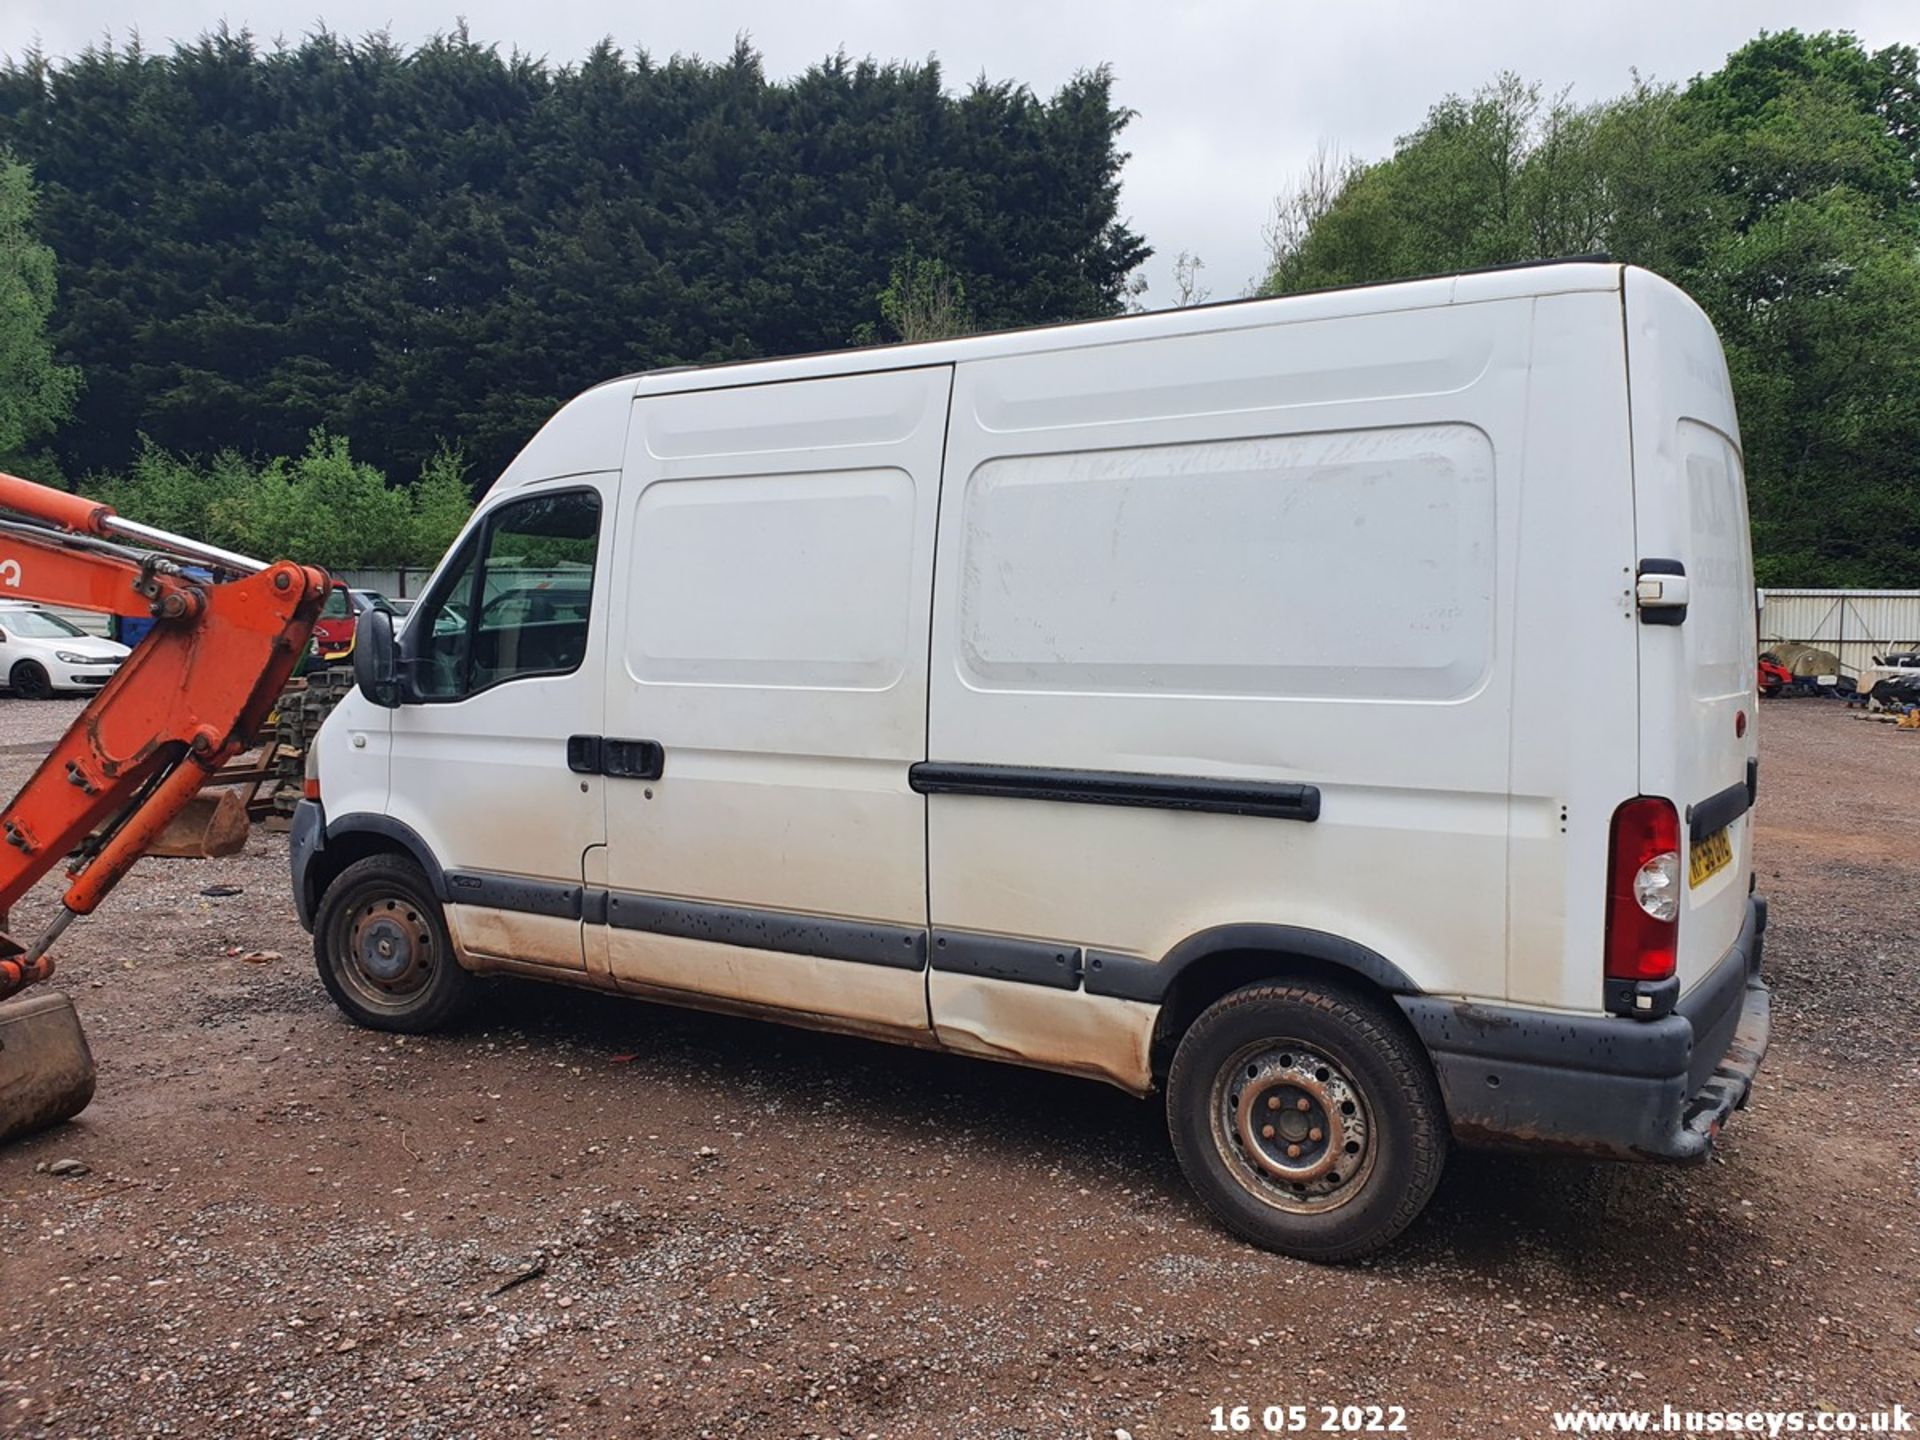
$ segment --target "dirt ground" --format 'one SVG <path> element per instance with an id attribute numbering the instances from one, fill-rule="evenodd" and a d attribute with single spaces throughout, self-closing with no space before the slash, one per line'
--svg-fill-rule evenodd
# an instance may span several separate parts
<path id="1" fill-rule="evenodd" d="M 461 1033 L 405 1043 L 351 1027 L 324 998 L 289 900 L 284 837 L 258 832 L 236 861 L 146 861 L 100 914 L 68 934 L 59 981 L 81 1005 L 100 1068 L 99 1098 L 76 1124 L 0 1150 L 0 1434 L 72 1436 L 1089 1436 L 1204 1435 L 1216 1404 L 1401 1404 L 1414 1437 L 1548 1435 L 1551 1409 L 1574 1405 L 1864 1410 L 1920 1400 L 1920 1032 L 1913 894 L 1920 871 L 1920 734 L 1858 721 L 1827 701 L 1764 705 L 1760 874 L 1773 905 L 1774 1045 L 1751 1110 L 1735 1118 L 1713 1163 L 1689 1171 L 1457 1154 L 1428 1214 L 1389 1253 L 1354 1268 L 1320 1268 L 1252 1251 L 1209 1224 L 1177 1173 L 1158 1108 L 1088 1082 L 524 984 L 501 985 L 479 1023 Z M 10 791 L 74 707 L 0 700 L 0 779 Z M 14 921 L 30 935 L 57 893 L 45 885 Z M 68 1156 L 91 1169 L 64 1179 L 42 1168 Z"/>

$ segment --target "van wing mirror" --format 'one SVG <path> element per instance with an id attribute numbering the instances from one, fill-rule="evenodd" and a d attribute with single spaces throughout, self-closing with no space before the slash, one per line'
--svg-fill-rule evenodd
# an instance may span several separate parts
<path id="1" fill-rule="evenodd" d="M 357 688 L 374 705 L 389 709 L 398 708 L 402 701 L 392 617 L 388 612 L 370 607 L 359 615 L 356 624 L 353 663 Z"/>

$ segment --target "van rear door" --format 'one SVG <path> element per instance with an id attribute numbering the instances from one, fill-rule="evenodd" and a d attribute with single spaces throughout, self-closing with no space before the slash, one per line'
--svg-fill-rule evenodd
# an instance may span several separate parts
<path id="1" fill-rule="evenodd" d="M 1640 783 L 1642 794 L 1669 797 L 1680 812 L 1685 890 L 1678 934 L 1681 993 L 1691 990 L 1735 944 L 1745 916 L 1751 869 L 1751 767 L 1757 755 L 1755 589 L 1739 433 L 1724 358 L 1711 321 L 1681 290 L 1648 272 L 1629 267 L 1623 285 L 1633 439 L 1638 588 Z"/>

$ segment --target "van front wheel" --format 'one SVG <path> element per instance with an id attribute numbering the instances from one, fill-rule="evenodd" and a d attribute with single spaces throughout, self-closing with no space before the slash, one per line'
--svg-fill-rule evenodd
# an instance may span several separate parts
<path id="1" fill-rule="evenodd" d="M 1262 1247 L 1318 1262 L 1352 1260 L 1386 1246 L 1420 1214 L 1437 1184 L 1448 1152 L 1444 1108 L 1426 1058 L 1413 1037 L 1382 1006 L 1341 988 L 1299 983 L 1267 983 L 1233 991 L 1203 1012 L 1183 1035 L 1167 1079 L 1168 1121 L 1173 1145 L 1185 1174 L 1209 1209 L 1228 1227 Z"/>
<path id="2" fill-rule="evenodd" d="M 425 1034 L 451 1023 L 469 1006 L 477 981 L 455 959 L 445 920 L 424 872 L 410 860 L 391 855 L 374 855 L 349 864 L 326 890 L 314 924 L 315 954 L 321 981 L 339 1008 L 362 1025 L 385 1031 Z"/>

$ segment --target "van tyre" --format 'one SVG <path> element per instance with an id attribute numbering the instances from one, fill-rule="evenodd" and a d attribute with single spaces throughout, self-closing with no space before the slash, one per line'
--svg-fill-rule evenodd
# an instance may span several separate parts
<path id="1" fill-rule="evenodd" d="M 1346 1261 L 1377 1251 L 1398 1236 L 1428 1204 L 1444 1167 L 1449 1142 L 1444 1106 L 1425 1054 L 1398 1018 L 1370 999 L 1330 985 L 1264 982 L 1231 992 L 1199 1015 L 1180 1040 L 1167 1080 L 1169 1131 L 1182 1169 L 1205 1204 L 1227 1227 L 1264 1248 L 1314 1261 Z"/>
<path id="2" fill-rule="evenodd" d="M 14 694 L 23 699 L 40 700 L 51 698 L 53 690 L 48 672 L 38 662 L 22 660 L 13 667 L 9 676 L 9 684 Z"/>
<path id="3" fill-rule="evenodd" d="M 321 980 L 338 1007 L 362 1026 L 413 1034 L 432 1032 L 455 1022 L 471 1005 L 478 981 L 457 963 L 443 914 L 424 872 L 409 858 L 377 854 L 351 863 L 326 889 L 314 924 L 315 956 Z"/>

